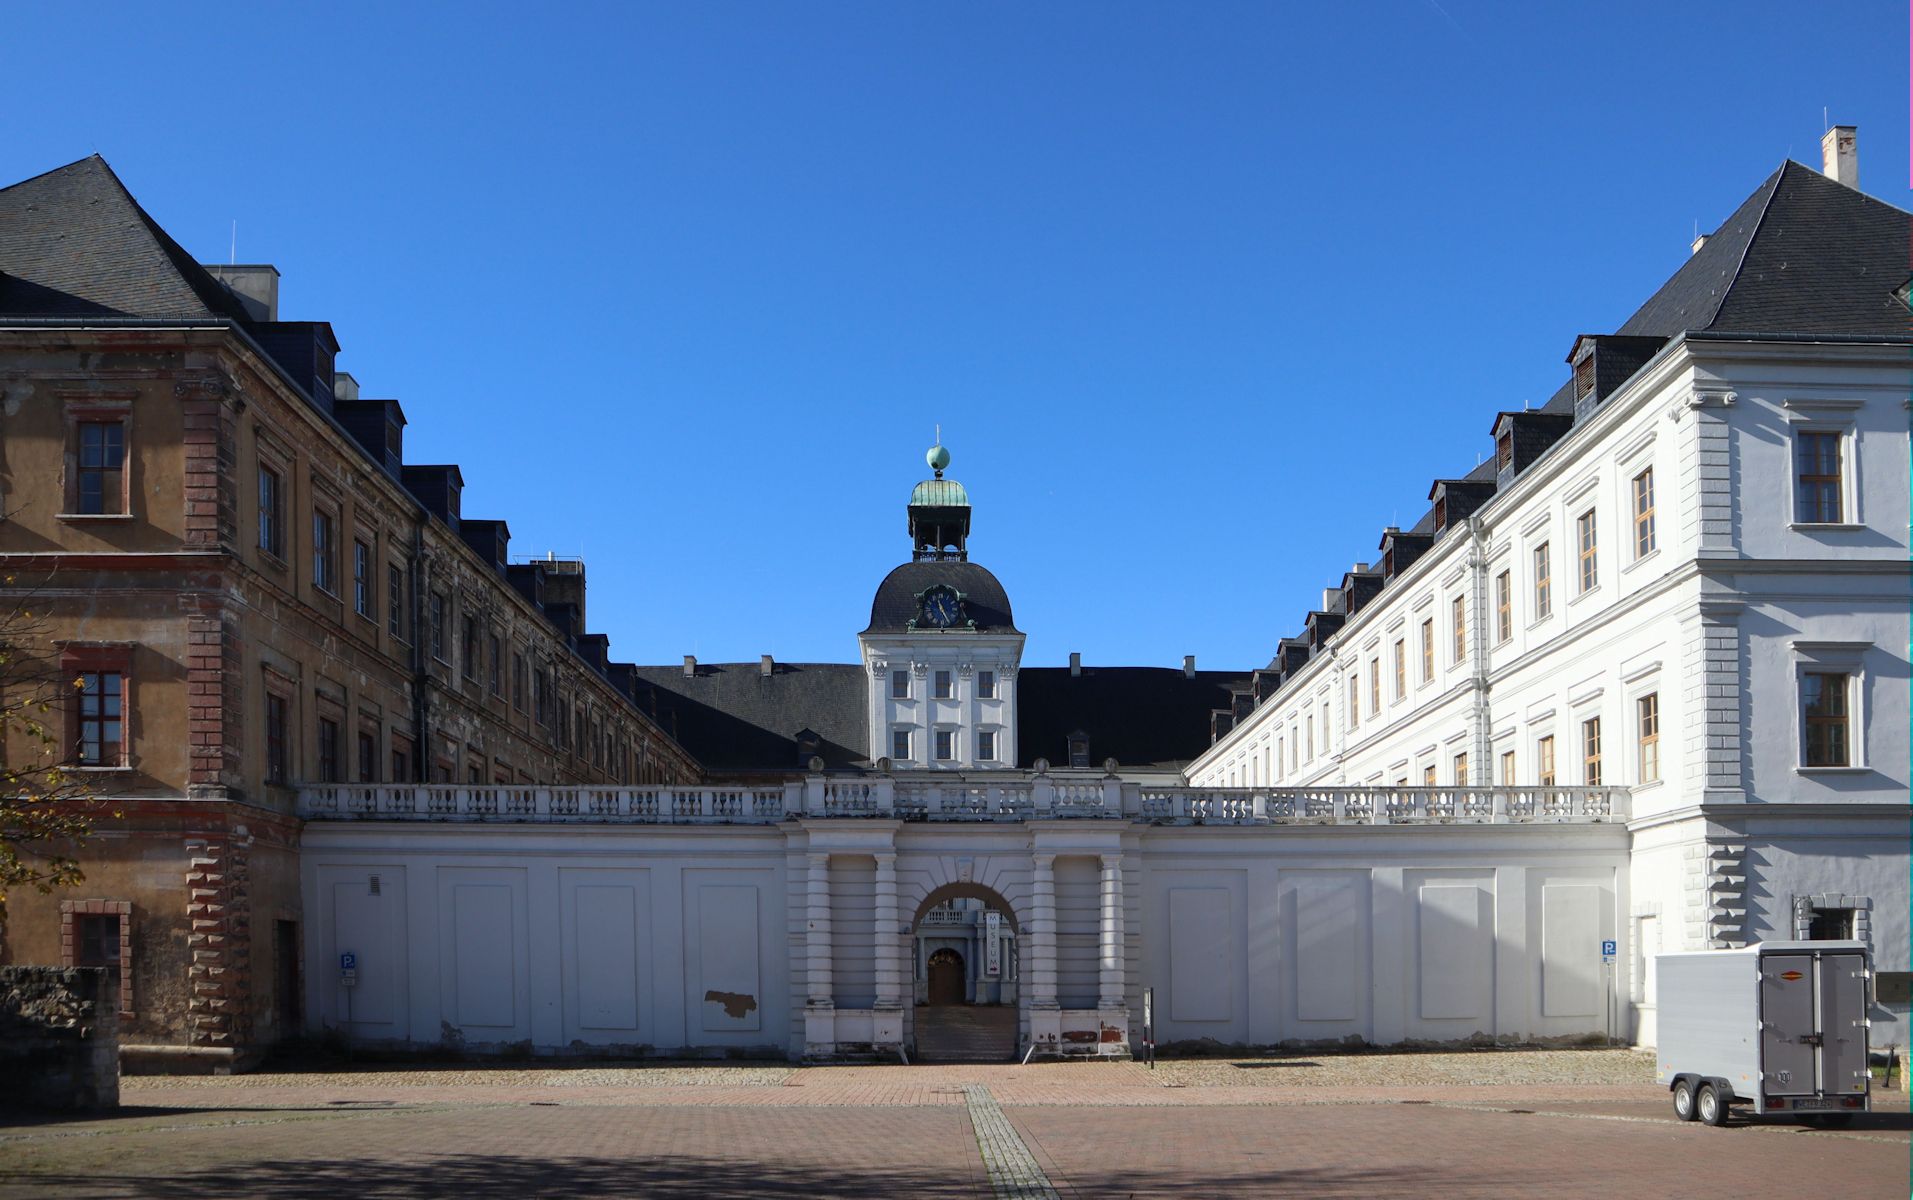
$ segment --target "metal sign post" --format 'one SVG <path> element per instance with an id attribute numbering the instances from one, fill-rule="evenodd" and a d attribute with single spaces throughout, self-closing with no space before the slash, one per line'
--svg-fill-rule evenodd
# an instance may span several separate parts
<path id="1" fill-rule="evenodd" d="M 1154 1016 L 1154 987 L 1144 987 L 1142 995 L 1142 1036 L 1148 1068 L 1153 1071 L 1155 1060 Z"/>
<path id="2" fill-rule="evenodd" d="M 1611 938 L 1601 941 L 1601 949 L 1603 969 L 1603 983 L 1605 999 L 1605 1027 L 1606 1043 L 1610 1048 L 1614 1043 L 1614 965 L 1617 953 L 1617 942 Z"/>

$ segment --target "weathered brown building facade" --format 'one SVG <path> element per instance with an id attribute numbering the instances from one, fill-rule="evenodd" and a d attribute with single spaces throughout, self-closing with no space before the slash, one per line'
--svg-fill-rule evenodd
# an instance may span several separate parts
<path id="1" fill-rule="evenodd" d="M 123 976 L 121 1030 L 132 1056 L 224 1069 L 301 1027 L 301 910 L 293 786 L 303 782 L 629 784 L 696 780 L 700 767 L 653 717 L 633 667 L 608 661 L 608 638 L 587 631 L 582 562 L 509 562 L 506 522 L 463 517 L 457 466 L 405 464 L 400 404 L 358 397 L 355 382 L 333 368 L 338 345 L 327 323 L 279 321 L 272 267 L 201 267 L 156 225 L 97 155 L 0 192 L 0 564 L 45 611 L 61 673 L 81 683 L 57 723 L 73 769 L 124 812 L 84 847 L 85 884 L 62 897 L 12 896 L 0 963 L 116 966 Z"/>

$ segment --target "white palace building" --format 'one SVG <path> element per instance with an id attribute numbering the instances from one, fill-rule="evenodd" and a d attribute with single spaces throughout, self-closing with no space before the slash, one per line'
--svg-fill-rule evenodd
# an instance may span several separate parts
<path id="1" fill-rule="evenodd" d="M 1389 529 L 1257 671 L 1026 666 L 1007 591 L 969 555 L 971 504 L 939 447 L 908 505 L 913 556 L 879 584 L 855 663 L 697 663 L 639 669 L 654 714 L 705 767 L 699 786 L 327 785 L 301 789 L 306 961 L 357 960 L 352 987 L 328 968 L 307 974 L 306 1020 L 363 1041 L 580 1052 L 767 1052 L 805 1058 L 1131 1054 L 1142 1038 L 1146 988 L 1159 1045 L 1654 1040 L 1655 953 L 1779 938 L 1862 938 L 1877 956 L 1874 1045 L 1906 1041 L 1909 979 L 1909 398 L 1913 393 L 1908 214 L 1858 192 L 1851 128 L 1829 132 L 1823 173 L 1784 163 L 1618 331 L 1576 339 L 1559 393 L 1492 416 L 1493 459 L 1432 486 L 1428 513 L 1409 529 Z"/>

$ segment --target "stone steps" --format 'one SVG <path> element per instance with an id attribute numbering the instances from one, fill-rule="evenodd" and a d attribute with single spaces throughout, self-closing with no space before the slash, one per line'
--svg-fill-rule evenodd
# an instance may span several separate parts
<path id="1" fill-rule="evenodd" d="M 926 1006 L 915 1009 L 915 1060 L 925 1062 L 1006 1062 L 1016 1057 L 1018 1028 L 1017 1009 L 1007 1006 Z"/>

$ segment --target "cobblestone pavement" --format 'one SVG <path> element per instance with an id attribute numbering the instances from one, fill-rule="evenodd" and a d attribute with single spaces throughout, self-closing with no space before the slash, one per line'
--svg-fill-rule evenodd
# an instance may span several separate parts
<path id="1" fill-rule="evenodd" d="M 1149 1069 L 1133 1064 L 790 1068 L 781 1064 L 361 1071 L 194 1079 L 127 1078 L 121 1113 L 107 1119 L 0 1118 L 0 1197 L 366 1196 L 456 1195 L 513 1200 L 549 1195 L 890 1197 L 1121 1196 L 1652 1196 L 1690 1189 L 1764 1195 L 1795 1179 L 1819 1196 L 1907 1196 L 1912 1124 L 1902 1092 L 1875 1092 L 1877 1111 L 1842 1132 L 1743 1122 L 1722 1130 L 1675 1122 L 1644 1055 L 1578 1051 L 1178 1061 Z"/>

